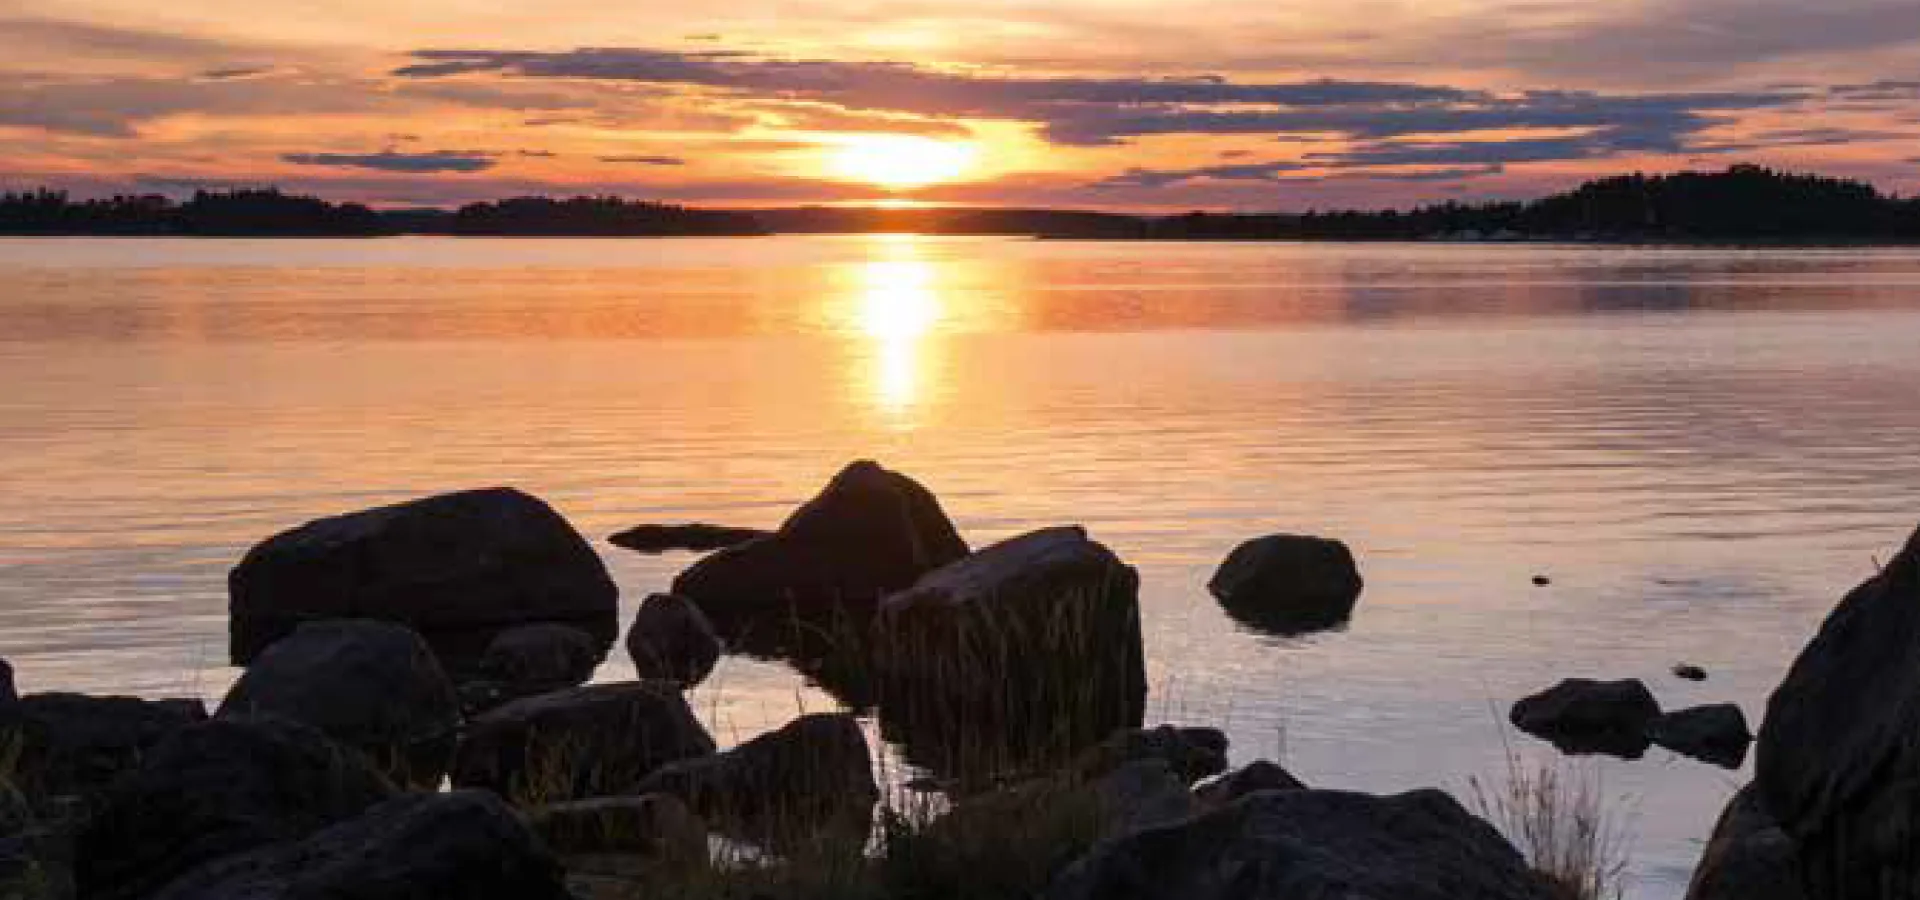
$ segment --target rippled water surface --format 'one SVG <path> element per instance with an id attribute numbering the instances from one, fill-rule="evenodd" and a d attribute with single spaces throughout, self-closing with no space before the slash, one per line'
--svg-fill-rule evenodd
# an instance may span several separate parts
<path id="1" fill-rule="evenodd" d="M 546 496 L 593 538 L 637 522 L 694 520 L 769 527 L 849 459 L 871 456 L 923 479 L 976 544 L 1044 525 L 1079 521 L 1142 570 L 1154 719 L 1227 726 L 1240 759 L 1279 755 L 1309 783 L 1383 791 L 1501 774 L 1504 739 L 1529 755 L 1543 748 L 1501 730 L 1506 703 L 1563 676 L 1644 677 L 1667 706 L 1733 699 L 1757 721 L 1767 693 L 1828 608 L 1920 519 L 1920 251 L 1393 245 L 1172 245 L 851 236 L 736 240 L 0 241 L 0 649 L 27 688 L 218 696 L 234 675 L 225 665 L 225 572 L 252 542 L 305 519 L 430 492 L 502 482 Z M 1303 639 L 1268 638 L 1234 627 L 1202 588 L 1213 567 L 1239 539 L 1280 529 L 1338 536 L 1356 548 L 1368 585 L 1350 629 Z M 1625 827 L 1638 897 L 1677 897 L 1720 804 L 1745 777 L 1654 751 L 1643 761 L 1588 764 Z M 779 665 L 732 658 L 694 699 L 724 742 L 833 702 Z M 629 608 L 687 560 L 641 557 L 602 544 Z M 1704 685 L 1677 681 L 1666 670 L 1684 659 L 1713 673 Z"/>

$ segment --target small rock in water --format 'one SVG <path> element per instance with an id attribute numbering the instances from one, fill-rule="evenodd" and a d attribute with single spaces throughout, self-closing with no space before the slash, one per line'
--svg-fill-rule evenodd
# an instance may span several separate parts
<path id="1" fill-rule="evenodd" d="M 1551 584 L 1551 580 L 1548 576 L 1542 575 L 1535 575 L 1532 579 L 1532 584 L 1536 586 L 1547 586 Z"/>
<path id="2" fill-rule="evenodd" d="M 1680 662 L 1673 667 L 1672 672 L 1675 676 L 1684 680 L 1699 682 L 1706 680 L 1708 676 L 1706 671 L 1699 666 Z"/>

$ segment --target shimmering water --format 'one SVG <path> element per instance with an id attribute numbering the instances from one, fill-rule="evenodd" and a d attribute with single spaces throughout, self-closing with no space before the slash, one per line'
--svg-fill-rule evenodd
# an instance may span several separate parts
<path id="1" fill-rule="evenodd" d="M 1829 606 L 1920 519 L 1920 251 L 1389 245 L 1166 245 L 857 237 L 658 241 L 0 241 L 0 646 L 26 688 L 218 696 L 234 675 L 224 665 L 225 571 L 253 541 L 305 519 L 429 492 L 510 483 L 547 497 L 593 538 L 639 522 L 693 520 L 771 526 L 848 459 L 871 456 L 927 482 L 976 545 L 1041 525 L 1079 521 L 1142 570 L 1154 718 L 1228 727 L 1239 759 L 1279 755 L 1309 783 L 1386 790 L 1500 775 L 1504 740 L 1532 755 L 1544 747 L 1499 727 L 1509 701 L 1564 676 L 1644 677 L 1668 707 L 1733 699 L 1757 721 L 1767 693 Z M 1355 547 L 1369 584 L 1349 630 L 1286 641 L 1237 630 L 1202 589 L 1210 570 L 1238 540 L 1278 529 L 1336 535 Z M 1590 763 L 1628 831 L 1638 897 L 1677 897 L 1718 808 L 1744 777 L 1654 751 L 1644 761 Z M 833 702 L 778 665 L 734 658 L 694 698 L 723 742 Z M 645 558 L 602 545 L 629 605 L 666 583 L 686 558 Z M 1713 673 L 1697 686 L 1666 674 L 1681 659 Z"/>

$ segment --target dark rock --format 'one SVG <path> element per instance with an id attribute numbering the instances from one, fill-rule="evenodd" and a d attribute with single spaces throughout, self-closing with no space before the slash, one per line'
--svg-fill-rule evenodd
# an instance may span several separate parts
<path id="1" fill-rule="evenodd" d="M 130 697 L 100 697 L 68 693 L 30 694 L 0 708 L 0 742 L 17 741 L 18 757 L 11 775 L 14 787 L 35 801 L 58 796 L 88 794 L 107 786 L 111 781 L 136 767 L 143 753 L 175 731 L 208 718 L 204 706 L 197 700 L 152 701 Z"/>
<path id="2" fill-rule="evenodd" d="M 1263 791 L 1288 790 L 1306 790 L 1305 785 L 1279 765 L 1265 760 L 1258 760 L 1195 789 L 1195 796 L 1203 808 L 1214 809 L 1230 804 L 1246 796 Z"/>
<path id="3" fill-rule="evenodd" d="M 500 684 L 509 696 L 516 698 L 578 686 L 590 680 L 604 656 L 603 648 L 595 637 L 576 627 L 553 623 L 538 623 L 514 627 L 501 632 L 490 642 L 477 667 L 484 678 Z"/>
<path id="4" fill-rule="evenodd" d="M 672 681 L 687 689 L 697 685 L 709 675 L 721 654 L 721 645 L 712 625 L 698 607 L 684 598 L 668 594 L 653 594 L 642 602 L 626 637 L 626 646 L 640 678 Z"/>
<path id="5" fill-rule="evenodd" d="M 1116 732 L 1075 759 L 1076 767 L 1084 777 L 1095 777 L 1117 769 L 1124 764 L 1141 759 L 1155 759 L 1165 762 L 1169 770 L 1187 787 L 1221 773 L 1227 768 L 1228 738 L 1218 729 L 1163 725 L 1150 729 L 1126 729 Z"/>
<path id="6" fill-rule="evenodd" d="M 697 562 L 674 580 L 672 592 L 696 602 L 710 617 L 720 619 L 790 608 L 807 611 L 838 604 L 869 608 L 883 596 L 912 584 L 920 575 L 965 555 L 968 549 L 932 494 L 912 479 L 865 460 L 848 465 L 814 498 L 796 510 L 775 533 L 724 549 Z"/>
<path id="7" fill-rule="evenodd" d="M 211 863 L 174 882 L 151 900 L 303 900 L 325 898 L 361 900 L 407 900 L 437 898 L 468 900 L 571 900 L 560 864 L 509 807 L 487 792 L 463 791 L 446 794 L 411 795 L 388 801 L 359 817 L 324 829 L 301 841 L 278 844 Z"/>
<path id="8" fill-rule="evenodd" d="M 959 774 L 971 765 L 965 752 L 990 757 L 973 761 L 1001 767 L 1026 760 L 1064 760 L 1122 728 L 1138 727 L 1144 710 L 1146 687 L 1136 572 L 1077 526 L 1042 530 L 1004 541 L 933 572 L 883 603 L 874 651 L 881 722 L 905 741 L 909 754 L 936 771 Z"/>
<path id="9" fill-rule="evenodd" d="M 1848 594 L 1831 613 L 1771 697 L 1758 738 L 1754 788 L 1762 805 L 1797 843 L 1799 865 L 1810 896 L 1840 900 L 1920 895 L 1920 742 L 1914 739 L 1920 732 L 1920 532 L 1884 569 Z"/>
<path id="10" fill-rule="evenodd" d="M 1542 575 L 1537 575 L 1532 578 L 1532 584 L 1536 586 L 1547 586 L 1551 584 L 1551 580 L 1549 577 Z"/>
<path id="11" fill-rule="evenodd" d="M 254 547 L 229 575 L 231 654 L 234 664 L 246 664 L 302 622 L 317 619 L 379 619 L 404 623 L 423 635 L 456 679 L 472 669 L 486 646 L 503 630 L 537 621 L 571 624 L 594 636 L 602 657 L 618 633 L 617 591 L 603 564 L 585 540 L 546 503 L 513 489 L 497 488 L 454 493 L 318 520 L 276 536 Z"/>
<path id="12" fill-rule="evenodd" d="M 1685 900 L 1805 900 L 1806 895 L 1800 886 L 1794 842 L 1760 806 L 1755 791 L 1750 785 L 1736 793 L 1722 813 L 1691 880 Z"/>
<path id="13" fill-rule="evenodd" d="M 660 861 L 685 864 L 703 863 L 707 856 L 707 836 L 704 823 L 677 798 L 659 793 L 639 796 L 606 797 L 555 804 L 539 808 L 530 814 L 530 824 L 546 845 L 562 856 L 613 854 L 641 856 Z"/>
<path id="14" fill-rule="evenodd" d="M 358 752 L 341 747 L 309 725 L 278 719 L 219 719 L 179 729 L 145 755 L 137 770 L 115 784 L 75 840 L 79 896 L 100 900 L 143 897 L 192 868 L 212 860 L 278 842 L 302 839 L 316 830 L 354 817 L 396 794 L 390 783 Z"/>
<path id="15" fill-rule="evenodd" d="M 1708 677 L 1707 671 L 1696 665 L 1681 663 L 1673 667 L 1672 672 L 1676 677 L 1685 680 L 1697 682 L 1704 682 Z"/>
<path id="16" fill-rule="evenodd" d="M 1510 712 L 1510 722 L 1522 731 L 1551 742 L 1563 752 L 1571 754 L 1601 753 L 1628 758 L 1639 758 L 1650 744 L 1646 734 L 1649 724 L 1661 713 L 1657 702 L 1642 682 L 1636 679 L 1604 682 L 1582 679 L 1567 679 L 1547 690 L 1515 702 Z"/>
<path id="17" fill-rule="evenodd" d="M 19 699 L 15 684 L 14 670 L 8 661 L 0 658 L 0 707 L 10 706 Z"/>
<path id="18" fill-rule="evenodd" d="M 855 718 L 844 714 L 810 714 L 720 754 L 682 760 L 662 767 L 641 783 L 632 793 L 658 793 L 677 797 L 712 826 L 748 839 L 779 841 L 820 832 L 867 836 L 873 807 L 879 796 L 868 746 Z"/>
<path id="19" fill-rule="evenodd" d="M 1656 744 L 1674 752 L 1729 769 L 1738 769 L 1744 762 L 1753 738 L 1744 715 L 1736 704 L 1727 703 L 1690 708 L 1663 714 L 1648 725 L 1648 737 Z"/>
<path id="20" fill-rule="evenodd" d="M 646 776 L 667 763 L 713 753 L 714 742 L 696 719 L 677 686 L 662 682 L 635 682 L 584 686 L 517 700 L 472 718 L 457 751 L 451 777 L 454 786 L 489 788 L 521 805 L 538 805 L 593 796 L 634 793 Z"/>
<path id="21" fill-rule="evenodd" d="M 646 554 L 657 554 L 678 550 L 702 552 L 724 549 L 772 534 L 764 530 L 696 523 L 677 525 L 640 525 L 610 536 L 608 542 L 623 548 Z"/>
<path id="22" fill-rule="evenodd" d="M 1364 585 L 1350 550 L 1339 541 L 1307 536 L 1273 535 L 1248 541 L 1235 548 L 1209 581 L 1208 588 L 1233 619 L 1260 631 L 1281 635 L 1296 635 L 1338 626 L 1348 621 Z"/>
<path id="23" fill-rule="evenodd" d="M 1259 792 L 1212 811 L 1143 830 L 1103 843 L 1064 871 L 1045 894 L 1049 900 L 1497 900 L 1551 900 L 1553 895 L 1520 855 L 1492 826 L 1473 816 L 1445 794 L 1431 789 L 1384 797 L 1322 790 Z"/>
<path id="24" fill-rule="evenodd" d="M 429 648 L 415 632 L 401 625 L 367 619 L 304 623 L 289 636 L 269 646 L 229 691 L 217 714 L 223 718 L 266 715 L 295 720 L 313 726 L 338 743 L 365 752 L 395 783 L 420 789 L 436 789 L 447 771 L 461 718 L 455 690 Z"/>

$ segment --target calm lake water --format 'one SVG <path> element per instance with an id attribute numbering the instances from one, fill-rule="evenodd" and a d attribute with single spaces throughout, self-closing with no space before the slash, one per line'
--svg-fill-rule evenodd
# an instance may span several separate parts
<path id="1" fill-rule="evenodd" d="M 1051 523 L 1079 522 L 1141 569 L 1154 719 L 1227 727 L 1239 761 L 1274 755 L 1314 785 L 1390 790 L 1500 775 L 1506 741 L 1530 757 L 1550 750 L 1501 727 L 1508 702 L 1565 676 L 1643 677 L 1668 707 L 1731 699 L 1757 721 L 1768 692 L 1826 611 L 1920 520 L 1920 250 L 1651 249 L 1547 246 L 1109 244 L 903 237 L 787 238 L 737 240 L 0 241 L 0 647 L 25 688 L 218 696 L 236 674 L 225 666 L 225 572 L 254 541 L 306 519 L 431 492 L 508 483 L 547 497 L 593 539 L 635 523 L 694 520 L 770 527 L 850 458 L 872 457 L 924 480 L 976 545 Z M 1350 629 L 1292 641 L 1242 631 L 1219 612 L 1202 585 L 1238 540 L 1283 529 L 1341 537 L 1354 547 L 1369 583 Z M 1632 853 L 1636 897 L 1677 898 L 1721 803 L 1746 778 L 1655 750 L 1639 762 L 1581 763 L 1614 803 Z M 693 699 L 724 743 L 834 702 L 778 664 L 732 658 Z M 665 585 L 688 557 L 646 558 L 601 544 L 628 606 Z M 1684 659 L 1713 673 L 1703 685 L 1668 675 Z M 602 677 L 630 672 L 618 651 Z"/>

